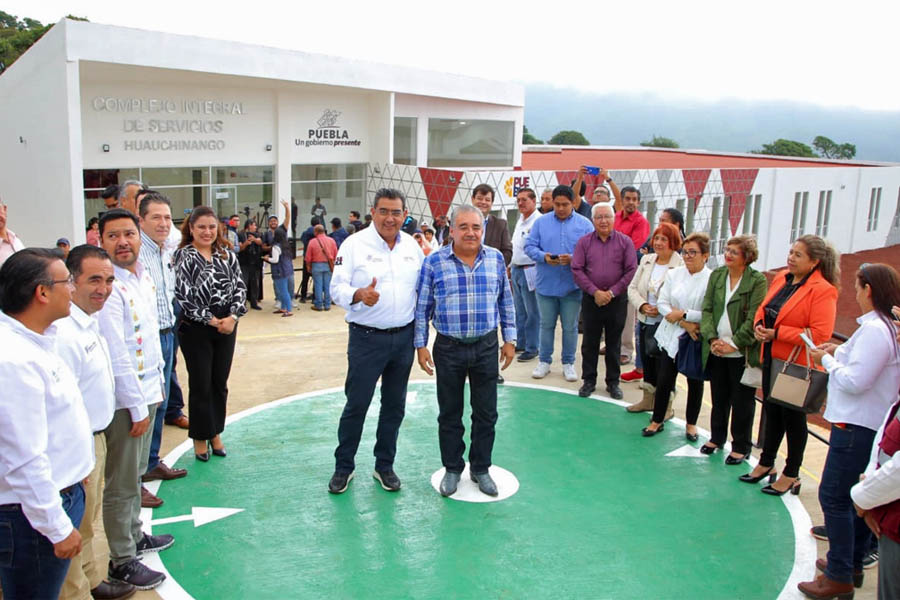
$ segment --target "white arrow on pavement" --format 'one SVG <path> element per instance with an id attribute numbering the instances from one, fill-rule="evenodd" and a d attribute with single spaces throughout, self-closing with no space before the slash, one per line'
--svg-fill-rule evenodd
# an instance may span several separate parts
<path id="1" fill-rule="evenodd" d="M 231 516 L 245 510 L 246 509 L 205 507 L 192 507 L 192 511 L 190 515 L 183 515 L 152 520 L 150 525 L 158 525 L 193 520 L 195 528 L 217 520 Z"/>
<path id="2" fill-rule="evenodd" d="M 664 455 L 668 457 L 678 457 L 701 458 L 708 459 L 708 456 L 700 453 L 699 448 L 686 444 Z"/>

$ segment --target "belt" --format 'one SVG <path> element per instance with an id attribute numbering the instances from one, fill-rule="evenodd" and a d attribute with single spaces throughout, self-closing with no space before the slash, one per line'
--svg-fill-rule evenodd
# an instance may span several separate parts
<path id="1" fill-rule="evenodd" d="M 511 266 L 514 267 L 524 269 L 531 268 L 535 266 L 535 264 L 520 265 L 514 264 Z"/>
<path id="2" fill-rule="evenodd" d="M 160 335 L 165 335 L 171 333 L 173 330 L 172 326 L 168 328 L 158 330 Z"/>
<path id="3" fill-rule="evenodd" d="M 349 323 L 350 327 L 369 333 L 379 333 L 390 334 L 397 333 L 404 330 L 413 325 L 414 321 L 412 321 L 407 324 L 399 327 L 389 328 L 379 328 L 362 325 L 355 323 Z"/>
<path id="4" fill-rule="evenodd" d="M 488 339 L 492 336 L 496 339 L 496 331 L 492 331 L 483 335 L 470 338 L 457 338 L 438 333 L 438 336 L 454 344 L 461 345 L 473 345 L 483 340 Z"/>

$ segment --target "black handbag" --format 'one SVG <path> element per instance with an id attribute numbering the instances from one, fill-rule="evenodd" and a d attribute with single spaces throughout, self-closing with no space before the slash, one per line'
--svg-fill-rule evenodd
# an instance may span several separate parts
<path id="1" fill-rule="evenodd" d="M 706 379 L 702 362 L 702 341 L 699 339 L 695 340 L 691 338 L 689 334 L 686 332 L 679 336 L 679 345 L 676 357 L 676 365 L 678 372 L 683 374 L 690 379 L 698 380 L 702 380 Z"/>
<path id="2" fill-rule="evenodd" d="M 641 334 L 641 343 L 647 356 L 656 358 L 661 354 L 661 350 L 655 336 L 655 334 L 660 324 L 659 322 L 652 324 L 642 324 L 640 328 Z"/>
<path id="3" fill-rule="evenodd" d="M 813 368 L 809 348 L 802 344 L 806 351 L 807 366 L 796 364 L 795 361 L 801 350 L 800 346 L 795 347 L 787 361 L 773 358 L 771 366 L 769 400 L 791 409 L 808 413 L 818 413 L 823 405 L 827 397 L 828 374 Z M 805 331 L 810 335 L 809 329 Z"/>

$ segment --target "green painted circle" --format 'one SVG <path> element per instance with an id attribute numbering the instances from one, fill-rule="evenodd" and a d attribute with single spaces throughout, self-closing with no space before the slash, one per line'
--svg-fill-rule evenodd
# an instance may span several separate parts
<path id="1" fill-rule="evenodd" d="M 430 485 L 429 477 L 440 466 L 434 385 L 411 384 L 416 396 L 408 405 L 398 444 L 396 471 L 404 483 L 400 493 L 386 493 L 371 476 L 378 396 L 373 403 L 357 457 L 357 475 L 344 495 L 327 494 L 343 392 L 324 393 L 269 407 L 228 425 L 224 435 L 229 457 L 200 464 L 188 450 L 176 464 L 191 470 L 188 478 L 162 483 L 159 492 L 166 504 L 153 512 L 153 519 L 189 514 L 193 506 L 243 508 L 243 512 L 196 528 L 188 521 L 153 526 L 153 533 L 173 533 L 177 543 L 160 555 L 170 575 L 194 598 L 523 598 L 527 597 L 608 598 L 776 598 L 794 566 L 794 527 L 784 503 L 736 480 L 746 468 L 725 466 L 721 453 L 708 460 L 664 456 L 684 445 L 683 430 L 673 426 L 651 439 L 639 436 L 648 417 L 628 413 L 619 406 L 546 389 L 500 386 L 494 462 L 516 474 L 521 486 L 517 494 L 502 502 L 477 504 L 442 499 Z"/>

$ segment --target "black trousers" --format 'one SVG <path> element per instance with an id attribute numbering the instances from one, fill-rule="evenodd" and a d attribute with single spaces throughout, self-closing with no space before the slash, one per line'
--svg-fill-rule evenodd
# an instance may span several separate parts
<path id="1" fill-rule="evenodd" d="M 261 298 L 261 265 L 245 264 L 240 264 L 242 279 L 247 289 L 247 298 L 252 306 L 256 306 Z"/>
<path id="2" fill-rule="evenodd" d="M 307 268 L 305 260 L 304 259 L 302 267 L 302 273 L 301 282 L 299 290 L 299 295 L 300 299 L 306 299 L 310 281 L 311 281 L 311 272 Z"/>
<path id="3" fill-rule="evenodd" d="M 710 354 L 707 363 L 710 380 L 712 405 L 711 416 L 711 437 L 710 442 L 720 447 L 725 444 L 730 414 L 731 420 L 732 452 L 748 455 L 752 448 L 752 428 L 755 409 L 755 389 L 739 383 L 745 367 L 745 357 L 724 358 Z"/>
<path id="4" fill-rule="evenodd" d="M 355 457 L 360 441 L 366 417 L 378 379 L 381 378 L 381 402 L 374 450 L 376 471 L 387 471 L 392 469 L 396 452 L 396 444 L 400 426 L 404 417 L 407 386 L 414 355 L 413 339 L 414 327 L 412 322 L 398 331 L 388 332 L 350 324 L 348 350 L 348 371 L 345 383 L 346 403 L 341 416 L 338 428 L 338 446 L 335 451 L 336 466 L 334 471 L 347 474 L 355 470 Z"/>
<path id="5" fill-rule="evenodd" d="M 464 344 L 438 333 L 433 348 L 433 358 L 436 374 L 437 396 L 439 407 L 439 439 L 442 462 L 447 471 L 461 473 L 465 466 L 463 455 L 465 450 L 463 417 L 464 407 L 464 388 L 467 377 L 469 381 L 472 410 L 471 447 L 469 453 L 470 468 L 473 473 L 486 473 L 490 467 L 497 417 L 497 379 L 499 372 L 499 348 L 496 332 L 491 332 L 472 344 Z"/>
<path id="6" fill-rule="evenodd" d="M 674 390 L 678 373 L 675 360 L 669 357 L 667 352 L 663 351 L 657 359 L 658 370 L 652 422 L 660 423 L 664 421 L 671 391 Z M 690 425 L 696 425 L 701 407 L 704 385 L 703 380 L 687 378 L 688 386 L 688 392 L 686 412 L 686 422 Z"/>
<path id="7" fill-rule="evenodd" d="M 237 326 L 229 336 L 220 333 L 213 327 L 183 318 L 178 327 L 179 340 L 189 378 L 189 437 L 195 440 L 209 440 L 224 431 L 228 390 L 227 383 L 231 367 L 235 345 Z"/>
<path id="8" fill-rule="evenodd" d="M 647 346 L 644 341 L 645 330 L 658 326 L 658 324 L 647 324 L 638 321 L 640 343 L 638 344 L 640 352 L 643 372 L 643 380 L 648 384 L 656 387 L 658 375 L 658 356 L 650 356 L 647 352 Z"/>
<path id="9" fill-rule="evenodd" d="M 592 296 L 583 293 L 581 313 L 583 320 L 583 336 L 581 349 L 582 357 L 582 379 L 586 382 L 596 383 L 600 341 L 605 335 L 606 343 L 605 363 L 606 371 L 605 378 L 607 385 L 618 384 L 620 373 L 619 359 L 621 347 L 621 340 L 627 312 L 627 299 L 624 295 L 616 297 L 606 306 L 597 306 Z"/>
<path id="10" fill-rule="evenodd" d="M 787 477 L 793 478 L 798 477 L 808 437 L 806 413 L 801 411 L 788 408 L 768 400 L 768 391 L 770 387 L 771 375 L 771 363 L 763 365 L 763 374 L 762 383 L 765 396 L 763 406 L 763 412 L 765 423 L 763 437 L 763 448 L 758 465 L 766 467 L 774 466 L 778 449 L 783 439 L 787 435 L 787 457 L 783 473 Z"/>

